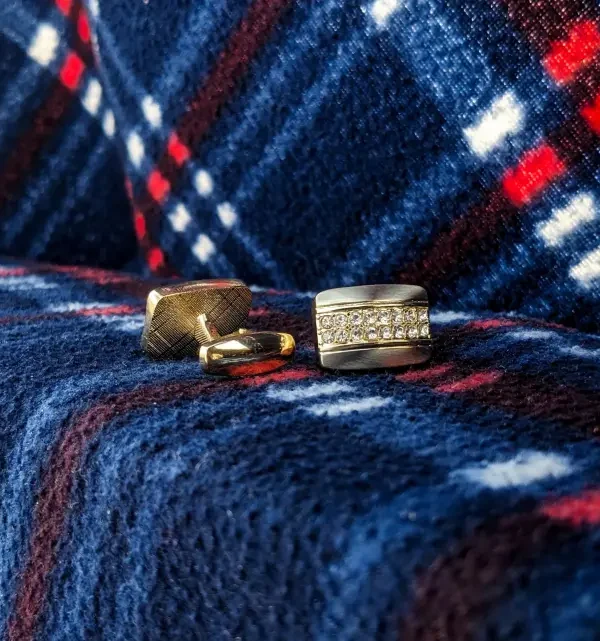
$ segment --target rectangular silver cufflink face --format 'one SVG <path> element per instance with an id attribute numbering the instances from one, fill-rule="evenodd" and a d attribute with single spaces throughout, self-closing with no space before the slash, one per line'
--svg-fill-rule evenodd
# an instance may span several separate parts
<path id="1" fill-rule="evenodd" d="M 344 370 L 396 367 L 424 362 L 431 357 L 431 341 L 427 292 L 422 287 L 409 285 L 365 285 L 327 290 L 318 294 L 313 301 L 313 322 L 316 335 L 318 360 L 322 367 Z"/>

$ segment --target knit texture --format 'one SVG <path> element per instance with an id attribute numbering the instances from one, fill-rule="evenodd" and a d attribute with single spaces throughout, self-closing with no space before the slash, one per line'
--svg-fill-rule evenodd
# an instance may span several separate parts
<path id="1" fill-rule="evenodd" d="M 133 227 L 150 270 L 189 277 L 236 276 L 260 285 L 306 289 L 369 282 L 410 282 L 425 285 L 435 301 L 461 309 L 511 310 L 589 330 L 597 329 L 600 269 L 598 136 L 600 132 L 599 7 L 593 0 L 319 0 L 198 0 L 185 2 L 90 0 L 85 10 L 78 0 L 13 0 L 0 9 L 1 96 L 0 105 L 0 248 L 8 253 L 69 262 L 120 266 L 133 256 Z"/>
<path id="2" fill-rule="evenodd" d="M 277 291 L 255 291 L 249 326 L 290 330 L 299 343 L 295 364 L 271 375 L 232 380 L 204 376 L 195 360 L 152 362 L 139 349 L 145 294 L 157 284 L 121 273 L 2 261 L 0 269 L 1 418 L 0 427 L 0 637 L 6 641 L 199 639 L 259 641 L 556 640 L 595 641 L 600 627 L 600 458 L 598 406 L 600 387 L 600 338 L 519 315 L 474 315 L 438 308 L 431 314 L 436 356 L 429 364 L 404 370 L 339 376 L 316 369 L 309 319 L 310 296 Z"/>

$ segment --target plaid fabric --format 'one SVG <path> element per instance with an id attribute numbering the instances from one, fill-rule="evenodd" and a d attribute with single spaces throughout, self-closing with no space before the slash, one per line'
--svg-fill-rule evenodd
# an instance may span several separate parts
<path id="1" fill-rule="evenodd" d="M 111 112 L 102 100 L 102 91 L 90 44 L 90 32 L 86 14 L 79 3 L 61 0 L 55 2 L 17 2 L 10 0 L 0 5 L 0 250 L 11 255 L 38 257 L 66 262 L 120 267 L 136 256 L 136 246 L 123 179 L 123 169 L 110 129 Z"/>
<path id="2" fill-rule="evenodd" d="M 600 447 L 597 442 L 600 377 L 600 339 L 564 327 L 522 317 L 434 311 L 435 358 L 428 366 L 397 372 L 336 376 L 316 369 L 309 325 L 309 297 L 278 291 L 256 291 L 250 325 L 290 329 L 299 341 L 296 364 L 265 377 L 225 380 L 203 377 L 196 361 L 150 362 L 139 350 L 145 292 L 154 285 L 121 273 L 5 262 L 0 269 L 1 406 L 0 443 L 0 638 L 10 641 L 94 639 L 198 639 L 384 641 L 449 639 L 593 641 L 600 627 Z"/>
<path id="3" fill-rule="evenodd" d="M 463 309 L 512 310 L 589 329 L 597 328 L 600 264 L 597 175 L 600 113 L 598 5 L 591 0 L 378 0 L 359 1 L 223 0 L 177 4 L 152 0 L 125 4 L 120 0 L 89 0 L 87 15 L 77 0 L 22 1 L 2 5 L 3 92 L 0 114 L 0 205 L 4 211 L 2 248 L 10 253 L 70 260 L 75 237 L 80 260 L 123 263 L 131 249 L 131 224 L 122 184 L 127 182 L 137 235 L 151 270 L 197 277 L 237 275 L 252 283 L 313 290 L 332 285 L 381 281 L 415 282 L 427 286 L 435 300 Z"/>
<path id="4" fill-rule="evenodd" d="M 600 452 L 597 441 L 600 346 L 597 330 L 600 263 L 598 167 L 600 30 L 597 4 L 589 0 L 349 0 L 217 0 L 210 2 L 91 0 L 10 0 L 0 7 L 0 249 L 6 253 L 88 265 L 78 268 L 5 260 L 0 267 L 0 404 L 0 638 L 10 641 L 97 639 L 321 640 L 329 641 L 597 639 L 600 622 Z M 147 269 L 157 276 L 238 276 L 256 284 L 252 326 L 293 332 L 299 344 L 295 365 L 268 376 L 226 381 L 203 377 L 194 361 L 151 363 L 139 349 L 145 295 L 157 282 L 92 266 L 130 264 L 140 246 Z M 316 369 L 308 319 L 310 296 L 297 291 L 373 281 L 414 282 L 427 286 L 434 301 L 435 357 L 426 367 L 339 377 Z"/>

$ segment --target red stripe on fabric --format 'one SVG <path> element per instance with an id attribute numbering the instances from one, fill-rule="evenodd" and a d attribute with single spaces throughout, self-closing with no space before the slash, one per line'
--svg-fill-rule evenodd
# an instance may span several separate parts
<path id="1" fill-rule="evenodd" d="M 537 421 L 543 420 L 551 424 L 560 424 L 570 431 L 580 431 L 598 437 L 598 405 L 596 400 L 597 390 L 590 389 L 586 390 L 575 389 L 552 377 L 535 372 L 529 375 L 506 372 L 492 385 L 479 387 L 469 391 L 470 399 L 491 407 L 495 407 L 507 412 L 532 418 Z"/>
<path id="2" fill-rule="evenodd" d="M 269 383 L 281 383 L 300 380 L 321 376 L 322 374 L 319 370 L 302 367 L 291 368 L 291 367 L 267 375 L 250 377 L 243 379 L 239 379 L 242 385 L 253 387 L 263 385 Z"/>
<path id="3" fill-rule="evenodd" d="M 249 317 L 261 317 L 267 315 L 268 315 L 273 311 L 268 308 L 262 307 L 258 307 L 250 310 L 249 315 Z"/>
<path id="4" fill-rule="evenodd" d="M 454 369 L 454 365 L 451 363 L 447 363 L 420 370 L 410 371 L 396 376 L 396 379 L 403 382 L 413 382 L 428 381 L 444 375 L 450 372 Z"/>
<path id="5" fill-rule="evenodd" d="M 553 519 L 560 521 L 565 521 L 574 526 L 579 527 L 583 525 L 600 525 L 600 490 L 590 490 L 579 496 L 562 498 L 543 506 L 540 511 L 545 515 Z"/>
<path id="6" fill-rule="evenodd" d="M 81 41 L 86 44 L 90 43 L 91 37 L 91 33 L 89 21 L 87 15 L 83 10 L 79 14 L 77 21 L 77 33 Z"/>
<path id="7" fill-rule="evenodd" d="M 449 393 L 460 393 L 470 391 L 485 385 L 492 385 L 502 377 L 502 372 L 493 370 L 491 371 L 478 372 L 457 381 L 440 385 L 434 388 L 436 392 Z"/>
<path id="8" fill-rule="evenodd" d="M 595 148 L 597 144 L 597 139 L 594 133 L 590 129 L 584 119 L 579 114 L 565 123 L 558 129 L 548 134 L 548 142 L 551 147 L 556 150 L 561 162 L 567 167 L 574 167 L 578 163 L 584 159 L 588 151 Z"/>
<path id="9" fill-rule="evenodd" d="M 503 4 L 506 6 L 508 15 L 514 24 L 537 49 L 543 54 L 547 52 L 554 42 L 562 40 L 567 36 L 570 28 L 584 17 L 594 18 L 597 14 L 597 9 L 594 0 L 553 0 L 549 2 L 541 2 L 537 0 L 503 0 Z"/>
<path id="10" fill-rule="evenodd" d="M 165 266 L 165 258 L 163 250 L 156 246 L 152 246 L 148 251 L 146 255 L 146 259 L 149 266 L 152 272 L 157 272 L 161 267 Z"/>
<path id="11" fill-rule="evenodd" d="M 523 326 L 523 323 L 518 321 L 506 319 L 487 319 L 483 320 L 470 321 L 465 326 L 472 329 L 483 329 L 483 330 L 499 328 L 519 326 Z"/>
<path id="12" fill-rule="evenodd" d="M 30 274 L 64 274 L 74 279 L 88 282 L 103 287 L 108 285 L 111 289 L 145 299 L 149 291 L 158 285 L 128 274 L 108 271 L 97 268 L 70 266 L 61 266 L 35 263 L 30 266 L 24 266 L 4 268 L 0 268 L 0 277 L 19 276 Z"/>
<path id="13" fill-rule="evenodd" d="M 454 272 L 459 262 L 473 249 L 488 239 L 497 242 L 498 236 L 497 231 L 512 218 L 518 216 L 518 210 L 499 189 L 489 195 L 485 200 L 458 218 L 450 229 L 439 234 L 425 257 L 419 263 L 415 263 L 397 277 L 398 282 L 419 284 L 427 288 L 435 289 Z"/>
<path id="14" fill-rule="evenodd" d="M 449 230 L 439 233 L 424 257 L 398 274 L 396 281 L 422 285 L 435 291 L 443 283 L 450 279 L 476 248 L 480 253 L 492 251 L 498 247 L 502 239 L 502 230 L 521 214 L 520 207 L 529 203 L 543 192 L 548 185 L 562 176 L 567 170 L 567 164 L 572 165 L 582 160 L 588 149 L 594 148 L 597 138 L 589 129 L 584 118 L 577 115 L 549 134 L 547 143 L 525 153 L 517 165 L 506 172 L 501 182 L 501 189 L 496 189 L 481 203 L 475 206 L 457 219 Z"/>
<path id="15" fill-rule="evenodd" d="M 0 278 L 7 277 L 17 276 L 21 276 L 26 275 L 30 273 L 26 268 L 20 267 L 13 267 L 9 268 L 0 268 Z"/>
<path id="16" fill-rule="evenodd" d="M 57 7 L 65 17 L 69 19 L 73 26 L 69 36 L 70 45 L 87 65 L 94 66 L 94 59 L 91 47 L 91 34 L 88 16 L 81 0 L 55 0 Z"/>
<path id="17" fill-rule="evenodd" d="M 396 639 L 400 641 L 471 641 L 477 639 L 501 637 L 494 633 L 498 628 L 489 622 L 503 607 L 515 602 L 515 593 L 529 585 L 533 568 L 551 566 L 558 552 L 567 553 L 581 545 L 580 535 L 564 525 L 555 522 L 537 512 L 514 514 L 473 527 L 467 518 L 464 525 L 469 531 L 457 540 L 454 536 L 447 550 L 435 558 L 429 566 L 418 572 L 412 587 L 412 598 L 403 595 L 401 605 L 402 617 Z"/>
<path id="18" fill-rule="evenodd" d="M 68 53 L 59 72 L 58 81 L 54 82 L 46 99 L 34 115 L 30 127 L 13 147 L 3 167 L 0 167 L 0 214 L 9 199 L 14 197 L 39 156 L 43 148 L 58 127 L 72 99 L 72 94 L 79 85 L 87 64 L 92 61 L 91 50 L 88 43 L 81 43 L 76 37 L 73 45 L 76 50 Z M 56 6 L 66 17 L 77 23 L 82 15 L 86 15 L 81 0 L 56 0 Z"/>
<path id="19" fill-rule="evenodd" d="M 48 96 L 35 113 L 28 128 L 13 146 L 4 164 L 0 169 L 0 210 L 2 210 L 10 199 L 14 197 L 40 155 L 44 146 L 53 135 L 63 118 L 72 100 L 72 93 L 61 82 L 57 80 L 52 83 Z"/>
<path id="20" fill-rule="evenodd" d="M 544 66 L 551 77 L 560 85 L 571 81 L 579 70 L 591 62 L 600 48 L 600 33 L 595 23 L 591 21 L 584 21 L 573 26 L 566 39 L 552 43 L 549 51 L 543 61 Z"/>
<path id="21" fill-rule="evenodd" d="M 67 56 L 61 68 L 59 75 L 59 79 L 65 87 L 72 91 L 76 90 L 80 82 L 83 73 L 85 69 L 85 65 L 79 56 L 75 52 L 70 52 Z"/>
<path id="22" fill-rule="evenodd" d="M 147 185 L 148 190 L 153 199 L 159 204 L 163 203 L 170 191 L 171 187 L 170 183 L 163 176 L 158 170 L 154 170 L 150 174 Z"/>
<path id="23" fill-rule="evenodd" d="M 146 223 L 145 219 L 140 211 L 134 211 L 134 225 L 135 229 L 136 237 L 140 240 L 144 238 L 147 232 Z"/>
<path id="24" fill-rule="evenodd" d="M 581 114 L 589 127 L 594 133 L 600 135 L 600 94 L 598 94 L 592 102 L 583 106 L 581 109 Z"/>
<path id="25" fill-rule="evenodd" d="M 97 268 L 74 266 L 50 265 L 40 265 L 31 271 L 31 273 L 43 273 L 48 272 L 53 273 L 66 274 L 77 279 L 89 281 L 99 285 L 117 284 L 124 283 L 142 283 L 139 278 L 126 274 L 104 270 Z"/>
<path id="26" fill-rule="evenodd" d="M 297 295 L 298 292 L 296 292 L 292 290 L 280 290 L 271 288 L 267 288 L 263 290 L 261 290 L 257 293 L 263 294 L 283 296 L 284 295 Z"/>
<path id="27" fill-rule="evenodd" d="M 116 305 L 118 306 L 102 307 L 93 307 L 76 310 L 74 313 L 75 316 L 97 316 L 120 315 L 126 315 L 140 312 L 143 308 L 129 305 Z"/>
<path id="28" fill-rule="evenodd" d="M 55 4 L 61 13 L 68 17 L 70 13 L 73 4 L 73 0 L 55 0 Z"/>
<path id="29" fill-rule="evenodd" d="M 187 107 L 176 128 L 170 137 L 163 155 L 158 161 L 157 168 L 171 184 L 180 178 L 180 169 L 189 158 L 192 150 L 201 142 L 218 116 L 220 110 L 232 97 L 241 78 L 247 71 L 251 62 L 270 35 L 285 9 L 291 5 L 292 0 L 254 0 L 250 6 L 248 12 L 231 36 L 225 48 L 218 57 L 212 70 L 203 85 Z M 157 227 L 156 222 L 148 219 L 160 217 L 160 210 L 156 211 L 151 203 L 146 203 L 143 197 L 137 206 L 147 219 L 148 236 L 147 244 L 144 248 L 146 259 L 151 270 L 155 273 L 168 268 L 164 255 L 161 261 L 157 261 L 153 238 Z M 162 201 L 149 191 L 151 197 L 160 205 Z"/>
<path id="30" fill-rule="evenodd" d="M 191 152 L 179 139 L 176 133 L 172 133 L 167 144 L 167 152 L 179 166 L 183 165 L 191 156 Z"/>
<path id="31" fill-rule="evenodd" d="M 121 305 L 101 308 L 97 307 L 91 307 L 72 311 L 58 312 L 54 312 L 16 316 L 10 316 L 0 317 L 0 325 L 15 325 L 21 323 L 27 323 L 58 320 L 77 317 L 90 317 L 118 315 L 126 315 L 143 312 L 144 308 L 140 306 Z"/>
<path id="32" fill-rule="evenodd" d="M 240 79 L 246 72 L 252 60 L 264 44 L 286 8 L 291 4 L 291 0 L 255 0 L 250 6 L 248 12 L 230 38 L 226 47 L 219 56 L 208 78 L 198 93 L 190 103 L 177 128 L 177 136 L 183 144 L 192 149 L 201 141 L 216 118 L 219 110 L 231 97 Z"/>
<path id="33" fill-rule="evenodd" d="M 521 206 L 528 204 L 551 182 L 560 176 L 566 171 L 566 167 L 552 147 L 547 144 L 543 144 L 538 147 L 525 153 L 516 167 L 507 170 L 502 180 L 503 191 L 514 205 Z"/>
<path id="34" fill-rule="evenodd" d="M 190 381 L 160 384 L 108 396 L 87 410 L 75 416 L 69 423 L 62 437 L 52 453 L 42 479 L 36 505 L 28 558 L 21 576 L 15 605 L 8 626 L 7 641 L 33 641 L 40 615 L 43 609 L 49 584 L 49 577 L 56 564 L 58 545 L 65 527 L 74 476 L 81 466 L 83 456 L 88 444 L 110 421 L 125 414 L 161 404 L 193 400 L 205 394 L 222 391 L 227 388 L 302 379 L 313 374 L 313 370 L 298 369 L 283 372 L 270 376 L 259 377 L 254 381 Z"/>

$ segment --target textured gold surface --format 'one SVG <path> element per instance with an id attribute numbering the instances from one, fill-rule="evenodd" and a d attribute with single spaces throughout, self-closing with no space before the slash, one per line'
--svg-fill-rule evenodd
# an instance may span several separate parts
<path id="1" fill-rule="evenodd" d="M 428 359 L 431 354 L 431 344 L 427 294 L 422 287 L 401 285 L 370 285 L 334 289 L 319 293 L 313 303 L 313 320 L 317 345 L 318 364 L 327 368 L 344 370 L 395 367 L 419 363 Z"/>
<path id="2" fill-rule="evenodd" d="M 199 354 L 200 362 L 204 371 L 211 374 L 231 376 L 246 376 L 266 373 L 282 367 L 292 359 L 295 351 L 295 341 L 290 334 L 267 331 L 258 332 L 242 330 L 240 333 L 224 336 L 201 346 Z"/>
<path id="3" fill-rule="evenodd" d="M 195 335 L 195 330 L 198 316 L 204 314 L 207 320 L 219 335 L 229 334 L 237 330 L 246 319 L 250 308 L 252 296 L 250 290 L 241 280 L 215 280 L 194 281 L 172 286 L 162 287 L 152 291 L 148 297 L 145 324 L 141 342 L 142 349 L 151 357 L 159 359 L 181 358 L 185 356 L 194 356 L 198 354 L 199 344 Z"/>

